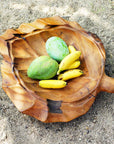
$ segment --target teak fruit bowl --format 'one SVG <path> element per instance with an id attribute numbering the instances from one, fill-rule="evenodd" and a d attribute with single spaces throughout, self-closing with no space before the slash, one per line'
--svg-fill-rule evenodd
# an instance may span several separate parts
<path id="1" fill-rule="evenodd" d="M 86 113 L 90 108 L 95 100 L 96 96 L 100 91 L 104 91 L 114 93 L 114 78 L 109 77 L 105 74 L 104 70 L 105 64 L 105 50 L 101 41 L 96 35 L 85 31 L 78 23 L 64 20 L 60 17 L 52 17 L 48 18 L 42 18 L 35 21 L 31 23 L 26 24 L 22 24 L 17 30 L 9 29 L 0 37 L 0 52 L 3 57 L 1 68 L 2 78 L 2 86 L 4 90 L 19 111 L 26 114 L 34 117 L 39 120 L 43 122 L 66 122 L 76 118 Z M 45 44 L 47 39 L 52 36 L 57 36 L 63 39 L 68 45 L 72 45 L 78 50 L 82 51 L 81 60 L 81 64 L 80 69 L 83 70 L 84 74 L 83 76 L 68 81 L 68 85 L 64 88 L 60 89 L 46 89 L 39 87 L 38 80 L 33 80 L 27 77 L 27 70 L 31 62 L 37 57 L 43 55 L 47 55 Z"/>

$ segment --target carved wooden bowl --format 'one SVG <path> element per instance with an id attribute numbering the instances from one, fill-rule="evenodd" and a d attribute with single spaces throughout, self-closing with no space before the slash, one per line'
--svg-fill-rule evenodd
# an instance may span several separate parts
<path id="1" fill-rule="evenodd" d="M 111 78 L 105 75 L 104 69 L 105 63 L 105 50 L 101 41 L 96 35 L 85 31 L 80 25 L 75 22 L 67 21 L 59 17 L 51 17 L 49 18 L 45 18 L 39 19 L 31 23 L 26 24 L 22 24 L 17 30 L 9 29 L 0 37 L 0 52 L 4 59 L 3 59 L 1 67 L 2 79 L 2 86 L 4 90 L 19 111 L 26 114 L 34 117 L 39 120 L 43 122 L 66 122 L 76 118 L 86 113 L 90 108 L 95 100 L 97 93 L 101 91 L 106 91 L 114 94 L 114 78 Z M 46 51 L 45 44 L 47 39 L 52 36 L 57 36 L 63 39 L 68 45 L 72 45 L 78 50 L 82 51 L 81 60 L 81 64 L 80 69 L 83 70 L 84 74 L 83 76 L 68 81 L 68 85 L 64 88 L 60 89 L 46 89 L 39 87 L 38 80 L 33 80 L 27 77 L 27 70 L 31 62 L 37 57 L 43 55 L 48 55 Z"/>

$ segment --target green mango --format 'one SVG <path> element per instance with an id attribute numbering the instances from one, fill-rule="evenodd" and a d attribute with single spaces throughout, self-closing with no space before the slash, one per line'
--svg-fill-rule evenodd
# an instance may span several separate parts
<path id="1" fill-rule="evenodd" d="M 59 66 L 57 62 L 48 56 L 41 56 L 39 57 L 34 60 L 33 60 L 28 69 L 27 72 L 28 77 L 32 78 L 33 79 L 38 79 L 40 80 L 49 79 L 53 77 L 57 74 L 57 71 Z"/>
<path id="2" fill-rule="evenodd" d="M 46 41 L 46 49 L 49 56 L 54 59 L 60 62 L 61 60 L 69 54 L 69 50 L 66 43 L 60 38 L 55 36 L 51 37 Z"/>

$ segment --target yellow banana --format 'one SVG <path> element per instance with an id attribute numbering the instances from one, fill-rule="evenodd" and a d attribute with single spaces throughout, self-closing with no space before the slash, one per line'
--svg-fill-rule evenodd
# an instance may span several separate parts
<path id="1" fill-rule="evenodd" d="M 67 82 L 66 82 L 62 80 L 42 80 L 40 81 L 39 82 L 39 86 L 43 88 L 51 88 L 55 89 L 62 88 L 66 86 Z"/>
<path id="2" fill-rule="evenodd" d="M 68 67 L 68 69 L 72 69 L 76 68 L 80 66 L 80 61 L 76 61 Z"/>
<path id="3" fill-rule="evenodd" d="M 70 53 L 75 52 L 77 50 L 71 45 L 70 44 L 68 48 Z"/>
<path id="4" fill-rule="evenodd" d="M 59 65 L 59 69 L 57 73 L 57 75 L 59 75 L 61 71 L 68 69 L 69 66 L 80 57 L 81 53 L 81 51 L 76 51 L 72 53 L 71 53 L 64 58 Z"/>
<path id="5" fill-rule="evenodd" d="M 64 80 L 64 81 L 74 78 L 81 76 L 83 73 L 83 71 L 79 69 L 72 69 L 74 70 L 69 70 L 65 72 L 64 73 L 59 75 L 58 78 L 58 80 Z"/>

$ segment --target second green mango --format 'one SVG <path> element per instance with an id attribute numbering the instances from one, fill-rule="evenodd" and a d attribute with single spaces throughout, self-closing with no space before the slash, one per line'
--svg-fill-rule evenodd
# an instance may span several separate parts
<path id="1" fill-rule="evenodd" d="M 66 43 L 60 38 L 55 36 L 51 37 L 46 41 L 46 49 L 49 56 L 54 59 L 58 61 L 59 62 L 65 57 L 69 54 L 69 50 Z"/>

